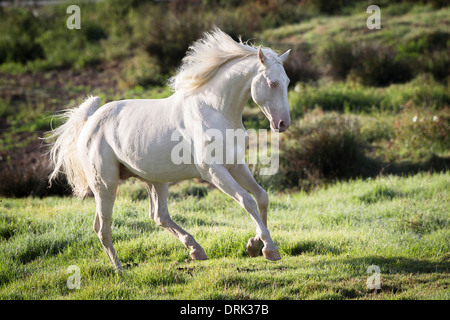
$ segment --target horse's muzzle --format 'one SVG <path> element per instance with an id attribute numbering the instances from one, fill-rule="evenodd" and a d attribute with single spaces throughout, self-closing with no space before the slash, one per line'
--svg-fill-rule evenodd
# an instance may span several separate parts
<path id="1" fill-rule="evenodd" d="M 277 124 L 273 119 L 271 122 L 271 128 L 274 130 L 278 130 L 279 132 L 283 132 L 287 130 L 291 123 L 291 120 L 289 119 L 287 120 L 279 120 Z"/>

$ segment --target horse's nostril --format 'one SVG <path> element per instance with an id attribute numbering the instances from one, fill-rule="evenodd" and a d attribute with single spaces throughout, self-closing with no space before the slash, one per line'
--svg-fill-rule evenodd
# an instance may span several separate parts
<path id="1" fill-rule="evenodd" d="M 287 128 L 287 126 L 283 120 L 280 120 L 278 126 L 279 131 L 285 131 Z"/>

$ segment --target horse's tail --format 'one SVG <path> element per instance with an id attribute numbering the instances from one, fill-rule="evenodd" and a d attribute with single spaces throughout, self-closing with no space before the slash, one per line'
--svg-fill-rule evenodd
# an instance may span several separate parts
<path id="1" fill-rule="evenodd" d="M 65 110 L 61 117 L 67 120 L 65 123 L 56 129 L 52 130 L 51 135 L 46 139 L 51 141 L 50 158 L 54 168 L 49 177 L 50 186 L 52 181 L 57 178 L 58 174 L 64 173 L 70 186 L 71 186 L 75 195 L 79 197 L 84 197 L 87 193 L 89 189 L 85 173 L 82 168 L 80 160 L 77 151 L 77 141 L 81 131 L 88 118 L 98 109 L 100 100 L 99 97 L 93 97 L 91 96 L 82 103 L 79 107 L 71 109 Z"/>

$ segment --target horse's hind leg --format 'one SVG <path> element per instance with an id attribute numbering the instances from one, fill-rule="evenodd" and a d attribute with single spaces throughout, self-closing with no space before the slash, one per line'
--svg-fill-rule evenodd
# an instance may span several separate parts
<path id="1" fill-rule="evenodd" d="M 150 202 L 150 218 L 167 230 L 182 242 L 186 248 L 190 249 L 190 255 L 193 260 L 203 260 L 208 259 L 204 250 L 195 240 L 194 237 L 187 232 L 175 223 L 171 218 L 168 211 L 167 201 L 168 193 L 168 183 L 156 183 L 146 182 L 147 188 L 149 192 Z"/>
<path id="2" fill-rule="evenodd" d="M 82 164 L 89 186 L 94 194 L 96 205 L 96 212 L 93 227 L 94 231 L 97 235 L 110 261 L 116 272 L 120 272 L 122 268 L 113 246 L 112 242 L 111 221 L 116 192 L 119 180 L 119 165 L 112 153 L 106 153 L 104 148 L 104 154 L 97 155 L 96 157 L 81 157 Z M 97 159 L 97 161 L 93 160 L 91 159 Z"/>
<path id="3" fill-rule="evenodd" d="M 122 267 L 114 249 L 112 241 L 111 220 L 113 208 L 115 197 L 115 187 L 113 192 L 103 190 L 99 190 L 93 191 L 95 196 L 96 206 L 96 213 L 93 228 L 99 239 L 110 261 L 116 272 L 120 272 L 122 269 Z"/>

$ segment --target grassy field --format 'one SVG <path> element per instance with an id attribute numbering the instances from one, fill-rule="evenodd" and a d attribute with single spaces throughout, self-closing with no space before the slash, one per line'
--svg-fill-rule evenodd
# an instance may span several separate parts
<path id="1" fill-rule="evenodd" d="M 82 30 L 66 29 L 66 4 L 34 8 L 9 7 L 0 9 L 0 206 L 0 299 L 372 299 L 450 299 L 450 235 L 449 222 L 450 178 L 450 34 L 448 30 L 450 8 L 439 1 L 380 1 L 382 29 L 367 30 L 367 1 L 236 1 L 204 0 L 202 5 L 190 7 L 189 2 L 116 0 L 82 4 Z M 102 105 L 112 100 L 166 97 L 171 94 L 164 81 L 174 73 L 189 44 L 215 24 L 231 35 L 278 50 L 293 49 L 284 67 L 292 81 L 288 94 L 293 125 L 282 137 L 280 171 L 277 176 L 255 177 L 270 193 L 269 228 L 283 258 L 278 263 L 249 257 L 244 246 L 255 231 L 249 215 L 228 197 L 196 181 L 173 185 L 168 208 L 174 220 L 195 236 L 210 258 L 206 261 L 190 261 L 188 250 L 176 239 L 149 219 L 147 193 L 138 183 L 128 182 L 121 186 L 113 218 L 113 241 L 127 273 L 115 274 L 92 228 L 95 206 L 92 198 L 53 197 L 68 193 L 64 184 L 53 190 L 48 189 L 48 150 L 39 139 L 60 122 L 51 120 L 56 111 L 76 106 L 88 95 L 99 95 Z M 254 103 L 249 102 L 242 117 L 247 128 L 268 128 L 269 122 Z M 379 266 L 381 291 L 367 288 L 369 266 Z M 75 274 L 71 266 L 79 268 L 80 289 L 69 289 Z"/>
<path id="2" fill-rule="evenodd" d="M 188 252 L 180 242 L 149 219 L 147 200 L 140 196 L 141 186 L 129 182 L 120 188 L 113 218 L 113 237 L 118 254 L 127 272 L 122 275 L 115 274 L 92 229 L 94 203 L 92 198 L 82 200 L 60 197 L 13 199 L 2 199 L 0 206 L 0 299 L 449 299 L 450 271 L 450 234 L 449 223 L 450 173 L 437 174 L 420 174 L 409 177 L 388 177 L 340 183 L 309 193 L 270 193 L 269 228 L 283 258 L 277 262 L 266 261 L 263 257 L 250 258 L 245 251 L 246 240 L 254 234 L 254 228 L 247 213 L 230 199 L 214 189 L 201 198 L 183 195 L 190 185 L 174 186 L 169 201 L 169 209 L 174 220 L 188 230 L 204 248 L 210 259 L 206 261 L 191 261 Z M 366 271 L 373 264 L 380 268 L 381 290 L 369 290 L 366 283 L 371 274 Z M 74 273 L 67 270 L 72 265 L 79 267 L 80 289 L 69 289 L 66 282 Z"/>

